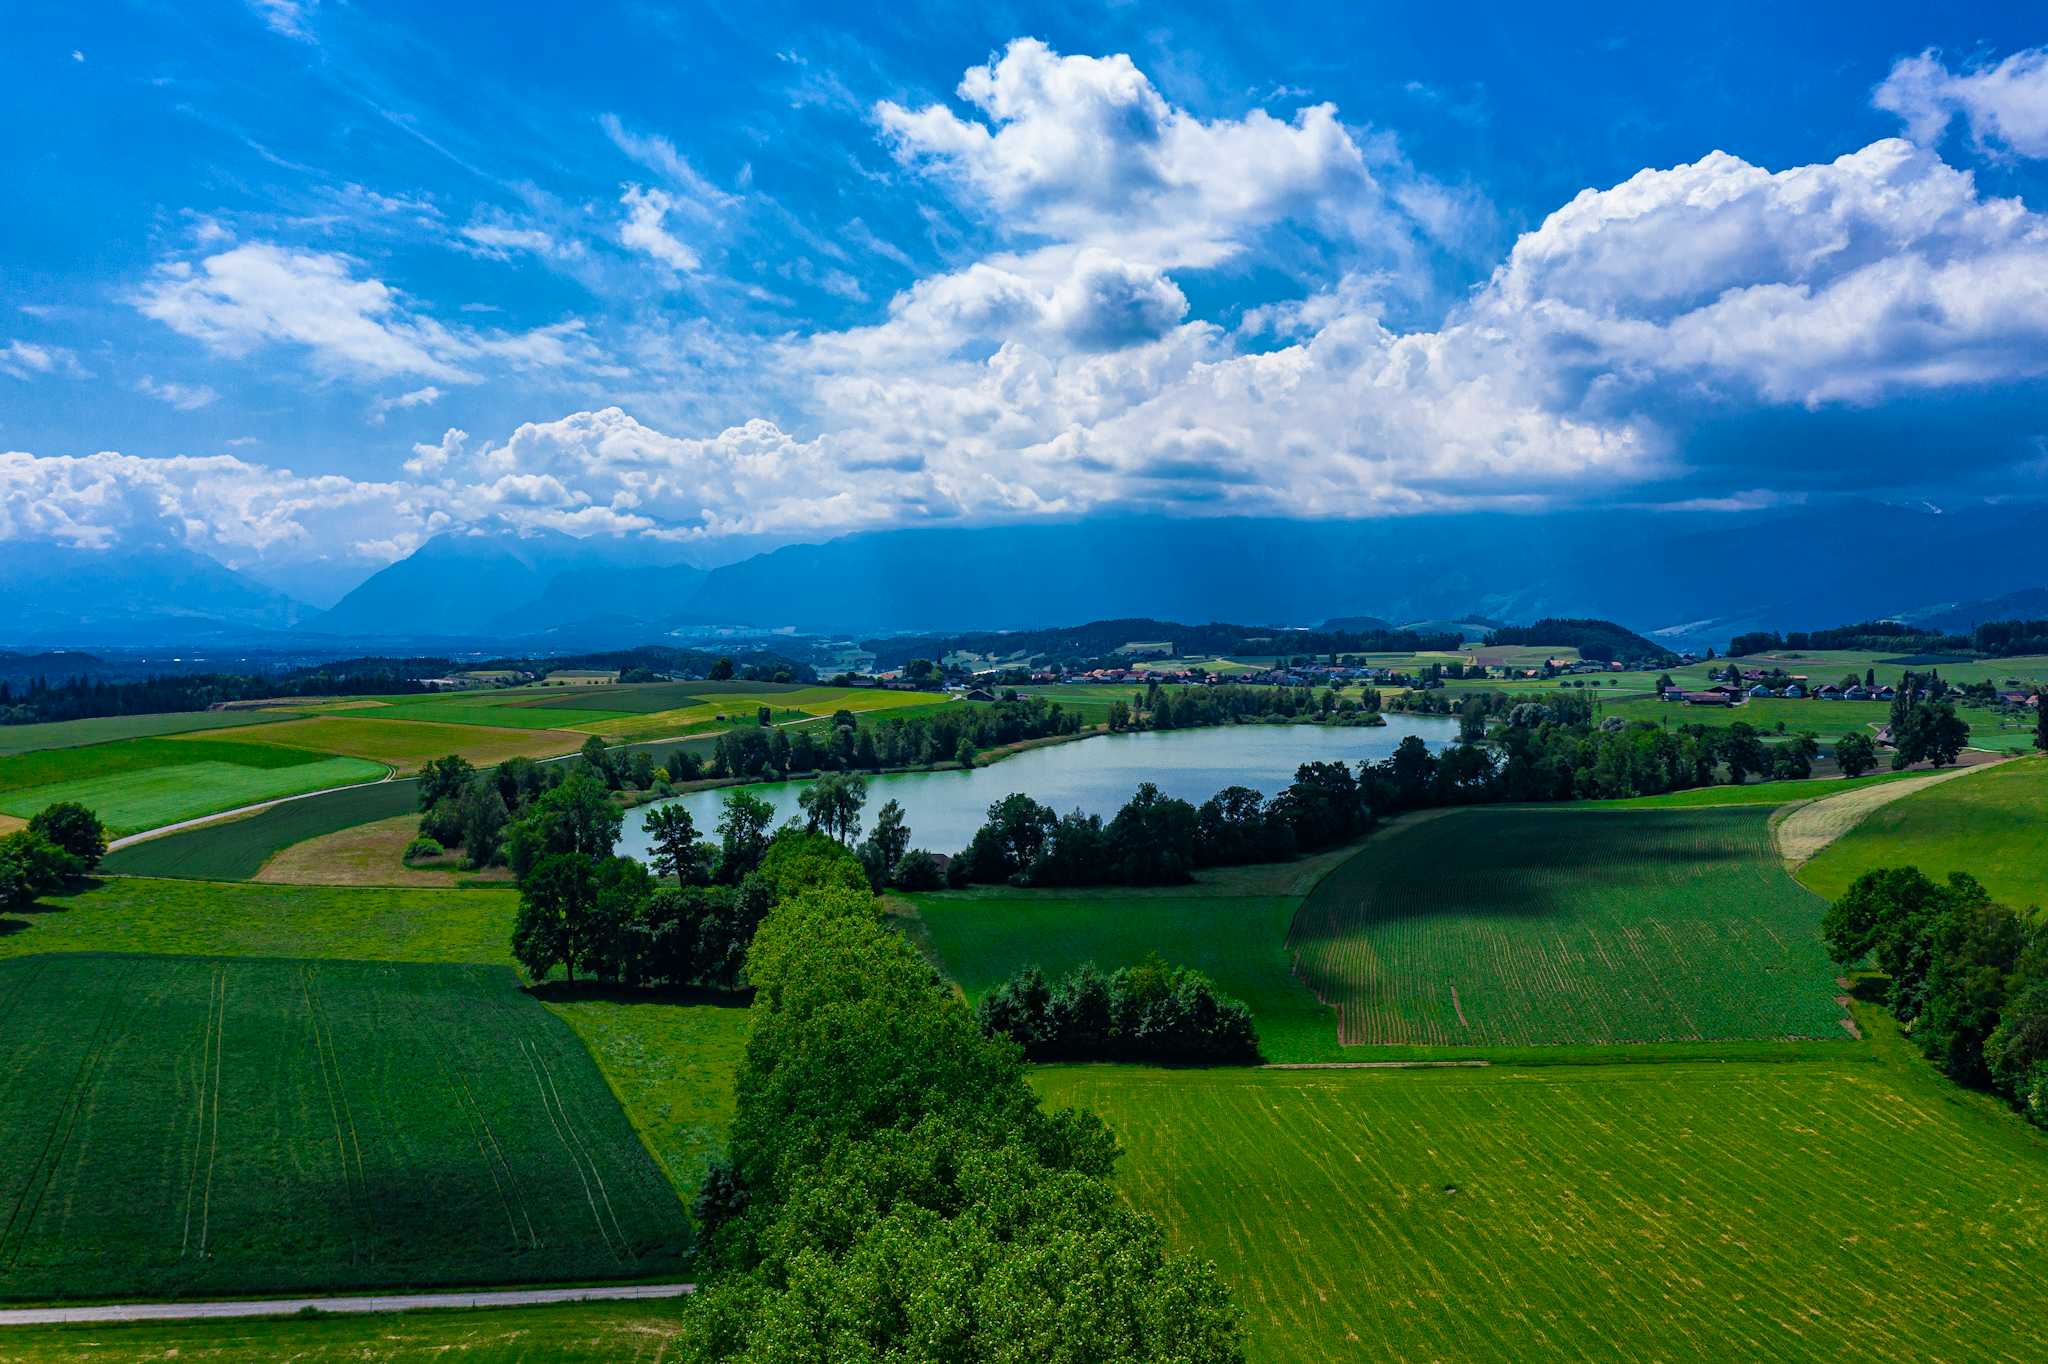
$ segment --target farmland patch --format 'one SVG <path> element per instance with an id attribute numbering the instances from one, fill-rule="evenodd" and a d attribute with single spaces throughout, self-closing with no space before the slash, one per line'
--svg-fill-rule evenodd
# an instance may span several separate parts
<path id="1" fill-rule="evenodd" d="M 577 1038 L 497 968 L 195 958 L 54 956 L 0 963 L 0 1052 L 10 1060 L 0 1098 L 0 1191 L 0 1297 L 214 1294 L 428 1284 L 637 1277 L 674 1271 L 690 1237 L 681 1204 L 648 1157 Z"/>
<path id="2" fill-rule="evenodd" d="M 477 765 L 493 764 L 515 756 L 542 757 L 573 753 L 585 736 L 558 730 L 525 730 L 477 725 L 424 723 L 352 715 L 311 717 L 266 727 L 255 743 L 282 744 L 387 763 L 407 773 L 434 758 L 456 752 Z"/>
<path id="3" fill-rule="evenodd" d="M 253 879 L 273 855 L 295 844 L 372 821 L 392 818 L 417 809 L 417 781 L 408 778 L 340 790 L 279 804 L 247 816 L 198 826 L 135 843 L 108 854 L 101 867 L 110 874 L 226 881 Z"/>
<path id="4" fill-rule="evenodd" d="M 1340 1039 L 1349 1045 L 1523 1045 L 1843 1037 L 1833 975 L 1817 935 L 1822 904 L 1785 875 L 1769 839 L 1766 809 L 1736 808 L 1689 811 L 1461 810 L 1376 841 L 1321 883 L 1296 913 L 1287 939 L 1296 972 L 1336 1013 Z"/>
<path id="5" fill-rule="evenodd" d="M 1895 1059 L 1808 1047 L 1809 1062 L 1358 1071 L 1143 1070 L 1126 1067 L 1052 1067 L 1032 1079 L 1050 1104 L 1083 1106 L 1104 1116 L 1124 1148 L 1118 1183 L 1137 1206 L 1162 1218 L 1175 1245 L 1215 1261 L 1247 1316 L 1253 1359 L 1273 1364 L 1323 1364 L 1336 1359 L 1438 1360 L 1767 1359 L 1803 1364 L 1844 1359 L 2048 1358 L 2048 1143 L 1995 1105 L 1957 1094 L 1916 1056 L 1894 1043 Z"/>

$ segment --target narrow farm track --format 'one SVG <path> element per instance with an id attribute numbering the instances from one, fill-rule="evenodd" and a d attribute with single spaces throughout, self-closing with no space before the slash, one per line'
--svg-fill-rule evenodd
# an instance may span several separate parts
<path id="1" fill-rule="evenodd" d="M 371 782 L 361 782 L 259 802 L 237 808 L 179 821 L 112 840 L 107 846 L 110 852 L 141 842 L 195 827 L 235 819 L 294 802 L 332 795 L 336 792 L 383 784 L 399 776 L 396 767 L 387 767 L 385 775 Z"/>
<path id="2" fill-rule="evenodd" d="M 21 1326 L 286 1316 L 306 1312 L 357 1314 L 453 1308 L 491 1308 L 605 1301 L 674 1299 L 694 1293 L 695 1283 L 676 1282 L 620 1286 L 510 1290 L 474 1293 L 430 1293 L 275 1299 L 138 1303 L 0 1310 L 0 1326 Z"/>
<path id="3" fill-rule="evenodd" d="M 1781 811 L 1771 822 L 1773 840 L 1789 871 L 1795 871 L 1878 809 L 1937 784 L 1996 766 L 1996 762 L 1954 768 L 1913 780 L 1888 782 L 1796 805 Z"/>

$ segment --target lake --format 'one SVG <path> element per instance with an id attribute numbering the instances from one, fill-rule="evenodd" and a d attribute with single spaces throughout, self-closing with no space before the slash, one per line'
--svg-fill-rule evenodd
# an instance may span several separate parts
<path id="1" fill-rule="evenodd" d="M 1262 724 L 1107 735 L 1031 749 L 976 769 L 870 775 L 862 829 L 871 828 L 875 811 L 891 798 L 902 804 L 914 846 L 949 854 L 963 848 L 984 820 L 988 806 L 1010 793 L 1023 792 L 1063 813 L 1076 810 L 1111 817 L 1144 781 L 1153 781 L 1165 794 L 1198 804 L 1233 783 L 1248 786 L 1269 796 L 1289 785 L 1298 766 L 1309 761 L 1376 761 L 1388 757 L 1404 737 L 1417 735 L 1438 751 L 1456 737 L 1457 723 L 1450 717 L 1388 715 L 1384 728 Z M 690 812 L 702 837 L 713 837 L 727 787 L 696 792 L 629 810 L 617 852 L 646 859 L 650 848 L 642 824 L 646 810 L 678 803 Z M 752 784 L 745 788 L 775 806 L 775 823 L 802 815 L 797 798 L 809 781 Z"/>

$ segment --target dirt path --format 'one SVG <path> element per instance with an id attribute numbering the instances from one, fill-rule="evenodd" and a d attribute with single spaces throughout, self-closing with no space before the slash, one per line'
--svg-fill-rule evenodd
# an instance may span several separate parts
<path id="1" fill-rule="evenodd" d="M 485 1308 L 597 1301 L 642 1300 L 677 1298 L 696 1291 L 693 1282 L 625 1286 L 513 1290 L 491 1292 L 395 1294 L 344 1297 L 148 1303 L 0 1310 L 0 1327 L 78 1323 L 205 1319 L 290 1315 L 305 1311 L 329 1313 L 375 1313 L 440 1308 Z"/>
<path id="2" fill-rule="evenodd" d="M 1883 806 L 1937 784 L 1997 765 L 1993 763 L 1981 763 L 1928 774 L 1916 779 L 1895 781 L 1849 791 L 1785 808 L 1772 820 L 1772 833 L 1778 852 L 1792 872 Z"/>

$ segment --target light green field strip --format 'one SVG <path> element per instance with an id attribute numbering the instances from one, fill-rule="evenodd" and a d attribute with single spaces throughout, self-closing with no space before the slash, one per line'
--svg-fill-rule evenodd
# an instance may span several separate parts
<path id="1" fill-rule="evenodd" d="M 117 952 L 497 964 L 511 965 L 510 939 L 518 898 L 510 889 L 417 889 L 289 886 L 257 883 L 228 883 L 118 876 L 70 894 L 43 897 L 34 913 L 0 920 L 0 958 L 48 952 Z"/>
<path id="2" fill-rule="evenodd" d="M 383 764 L 336 756 L 289 766 L 258 768 L 213 760 L 86 778 L 11 791 L 0 795 L 0 810 L 24 817 L 58 801 L 76 801 L 89 807 L 116 835 L 144 830 L 268 800 L 381 779 L 388 770 Z"/>
<path id="3" fill-rule="evenodd" d="M 1106 1117 L 1125 1149 L 1118 1180 L 1134 1204 L 1163 1218 L 1175 1244 L 1214 1260 L 1248 1316 L 1255 1362 L 1289 1364 L 1349 1360 L 1945 1360 L 2030 1361 L 2048 1357 L 2048 1145 L 2010 1114 L 1944 1087 L 1915 1055 L 1882 1064 L 1845 1062 L 1362 1071 L 1158 1071 L 1112 1067 L 1050 1068 L 1033 1079 L 1050 1104 L 1084 1106 Z"/>
<path id="4" fill-rule="evenodd" d="M 1838 898 L 1862 872 L 1885 867 L 1915 866 L 1936 879 L 1961 871 L 1978 878 L 1994 898 L 2015 908 L 2048 907 L 2048 767 L 2048 757 L 2033 756 L 1974 771 L 1866 813 L 1860 821 L 1809 858 L 1799 870 L 1799 880 L 1824 898 Z"/>
<path id="5" fill-rule="evenodd" d="M 1958 768 L 1916 776 L 1909 780 L 1872 785 L 1837 793 L 1786 810 L 1772 821 L 1772 836 L 1789 870 L 1797 871 L 1802 865 L 1871 814 L 1896 800 L 1906 798 L 1935 785 L 1982 769 Z"/>

